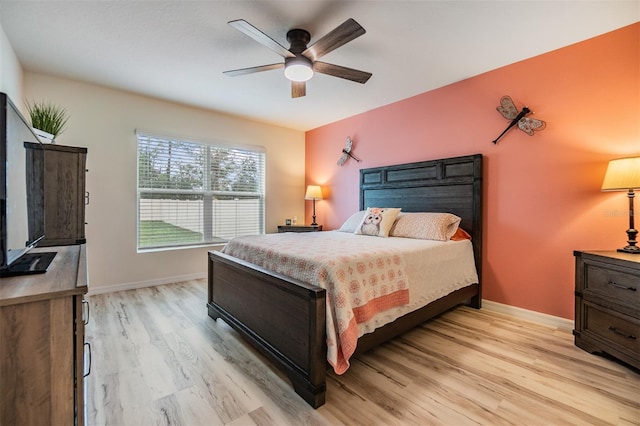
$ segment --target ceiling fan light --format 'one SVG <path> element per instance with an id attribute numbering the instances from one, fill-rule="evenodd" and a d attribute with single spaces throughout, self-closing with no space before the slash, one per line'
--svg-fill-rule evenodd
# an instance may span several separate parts
<path id="1" fill-rule="evenodd" d="M 292 81 L 302 82 L 307 81 L 312 78 L 314 73 L 312 68 L 311 63 L 307 58 L 303 57 L 297 57 L 285 60 L 285 66 L 284 73 L 286 78 Z"/>

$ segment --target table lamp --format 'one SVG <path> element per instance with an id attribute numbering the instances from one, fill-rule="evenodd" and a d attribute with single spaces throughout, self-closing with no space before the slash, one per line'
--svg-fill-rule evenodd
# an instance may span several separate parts
<path id="1" fill-rule="evenodd" d="M 626 190 L 629 201 L 629 229 L 626 231 L 628 236 L 628 245 L 623 248 L 616 250 L 620 252 L 640 254 L 640 249 L 637 245 L 636 237 L 639 231 L 634 228 L 634 189 L 640 189 L 640 157 L 631 157 L 612 160 L 609 162 L 602 186 L 602 191 L 619 191 Z"/>
<path id="2" fill-rule="evenodd" d="M 316 222 L 316 213 L 315 206 L 316 200 L 322 200 L 322 194 L 321 187 L 316 185 L 308 185 L 306 191 L 305 200 L 313 200 L 313 222 L 310 224 L 313 226 L 319 225 Z"/>

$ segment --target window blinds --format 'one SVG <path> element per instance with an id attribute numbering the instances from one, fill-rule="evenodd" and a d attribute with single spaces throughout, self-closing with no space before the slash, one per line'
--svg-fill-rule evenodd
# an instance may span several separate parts
<path id="1" fill-rule="evenodd" d="M 223 243 L 235 236 L 264 233 L 265 163 L 265 152 L 259 148 L 248 148 L 209 144 L 161 137 L 137 132 L 138 169 L 138 250 L 208 244 Z"/>

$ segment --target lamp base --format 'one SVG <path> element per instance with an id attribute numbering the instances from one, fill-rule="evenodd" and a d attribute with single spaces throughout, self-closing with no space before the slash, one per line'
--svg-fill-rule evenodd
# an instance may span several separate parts
<path id="1" fill-rule="evenodd" d="M 640 254 L 640 248 L 637 244 L 636 236 L 638 235 L 638 230 L 634 229 L 633 214 L 633 205 L 631 202 L 630 207 L 630 228 L 626 231 L 628 238 L 627 243 L 629 244 L 623 248 L 616 250 L 619 252 L 629 253 L 636 254 Z M 630 198 L 631 201 L 634 198 Z"/>
<path id="2" fill-rule="evenodd" d="M 640 247 L 634 246 L 626 246 L 626 247 L 618 249 L 617 248 L 617 252 L 629 253 L 634 254 L 639 254 L 640 256 Z"/>

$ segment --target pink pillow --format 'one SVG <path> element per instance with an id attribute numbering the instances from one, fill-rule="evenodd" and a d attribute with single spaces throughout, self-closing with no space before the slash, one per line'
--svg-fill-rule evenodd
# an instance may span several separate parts
<path id="1" fill-rule="evenodd" d="M 451 238 L 451 240 L 456 241 L 466 240 L 470 240 L 472 239 L 470 234 L 468 233 L 463 229 L 459 227 L 458 228 L 455 233 Z"/>
<path id="2" fill-rule="evenodd" d="M 448 213 L 402 213 L 397 219 L 390 231 L 389 236 L 444 241 L 449 240 L 457 231 L 461 218 L 455 215 Z"/>

